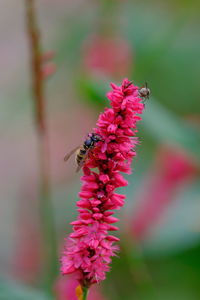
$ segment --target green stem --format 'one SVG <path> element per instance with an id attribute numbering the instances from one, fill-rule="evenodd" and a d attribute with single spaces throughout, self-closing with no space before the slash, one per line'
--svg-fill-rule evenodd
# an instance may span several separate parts
<path id="1" fill-rule="evenodd" d="M 39 156 L 40 188 L 40 209 L 41 227 L 43 242 L 43 256 L 44 280 L 45 290 L 52 295 L 52 289 L 57 273 L 58 268 L 57 263 L 57 247 L 53 214 L 53 207 L 50 195 L 50 182 L 49 169 L 50 163 L 47 131 L 46 126 L 46 118 L 44 88 L 44 81 L 42 75 L 42 54 L 40 42 L 40 32 L 37 23 L 36 12 L 34 7 L 35 1 L 33 0 L 25 0 L 26 10 L 26 26 L 30 47 L 30 53 L 32 77 L 32 88 L 35 111 L 34 110 L 36 128 L 38 137 Z"/>
<path id="2" fill-rule="evenodd" d="M 83 300 L 87 300 L 88 292 L 89 292 L 89 288 L 85 287 L 82 287 L 83 293 Z"/>

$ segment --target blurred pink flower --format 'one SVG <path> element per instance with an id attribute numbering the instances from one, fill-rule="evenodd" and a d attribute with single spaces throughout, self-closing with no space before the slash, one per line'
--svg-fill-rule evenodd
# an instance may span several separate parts
<path id="1" fill-rule="evenodd" d="M 17 278 L 26 282 L 27 283 L 35 283 L 38 278 L 39 273 L 41 268 L 42 252 L 42 248 L 40 231 L 39 226 L 39 220 L 37 214 L 37 200 L 36 183 L 35 179 L 31 176 L 27 177 L 27 181 L 24 180 L 20 195 L 21 196 L 20 203 L 19 215 L 16 228 L 16 245 L 13 258 L 13 269 L 12 271 Z"/>
<path id="2" fill-rule="evenodd" d="M 156 223 L 162 215 L 165 209 L 170 203 L 174 198 L 174 194 L 179 187 L 188 181 L 196 175 L 197 171 L 197 166 L 192 158 L 181 149 L 168 147 L 164 147 L 159 150 L 158 157 L 149 174 L 146 179 L 146 183 L 143 186 L 142 191 L 139 196 L 138 203 L 138 207 L 136 207 L 131 223 L 131 229 L 134 236 L 137 240 L 143 239 L 148 233 Z"/>
<path id="3" fill-rule="evenodd" d="M 77 300 L 76 291 L 75 293 L 76 288 L 78 285 L 79 284 L 74 275 L 70 275 L 66 276 L 60 276 L 55 286 L 55 292 L 56 300 Z M 91 287 L 88 297 L 88 300 L 104 300 L 106 299 L 102 296 L 98 286 L 96 285 Z"/>
<path id="4" fill-rule="evenodd" d="M 43 79 L 46 79 L 55 73 L 56 69 L 56 66 L 54 62 L 52 62 L 52 60 L 55 56 L 55 52 L 53 51 L 48 51 L 44 53 L 41 58 L 42 62 L 42 71 L 41 69 L 42 73 Z"/>
<path id="5" fill-rule="evenodd" d="M 42 57 L 42 61 L 45 62 L 46 62 L 53 59 L 55 56 L 55 52 L 50 50 L 51 51 L 47 51 L 43 53 Z"/>
<path id="6" fill-rule="evenodd" d="M 40 236 L 37 229 L 35 229 L 33 224 L 30 224 L 27 220 L 27 223 L 24 222 L 24 226 L 21 230 L 20 242 L 16 249 L 16 254 L 14 258 L 14 268 L 13 272 L 16 277 L 21 280 L 25 281 L 27 283 L 35 283 L 38 277 L 38 275 L 40 271 L 42 254 L 41 253 L 41 243 Z"/>
<path id="7" fill-rule="evenodd" d="M 89 74 L 94 75 L 105 75 L 116 78 L 120 78 L 129 73 L 131 65 L 132 59 L 132 52 L 130 47 L 127 41 L 121 38 L 110 37 L 108 36 L 105 37 L 100 35 L 98 37 L 97 35 L 90 38 L 84 46 L 83 53 L 84 53 L 83 62 L 83 67 Z"/>
<path id="8" fill-rule="evenodd" d="M 56 69 L 56 65 L 52 62 L 47 62 L 49 63 L 45 63 L 42 67 L 42 73 L 43 79 L 47 79 L 48 78 L 55 73 Z"/>
<path id="9" fill-rule="evenodd" d="M 124 205 L 125 196 L 115 193 L 115 189 L 119 187 L 125 186 L 129 183 L 123 177 L 120 172 L 131 174 L 131 164 L 132 158 L 136 155 L 134 148 L 137 143 L 137 138 L 133 136 L 137 133 L 136 125 L 137 121 L 141 120 L 140 114 L 142 113 L 144 106 L 140 97 L 138 97 L 138 88 L 125 78 L 121 86 L 111 85 L 113 90 L 106 95 L 111 103 L 112 108 L 107 108 L 101 113 L 97 122 L 97 127 L 93 129 L 95 133 L 101 136 L 102 140 L 98 142 L 94 149 L 89 153 L 89 157 L 83 168 L 84 175 L 82 179 L 83 184 L 79 195 L 81 199 L 77 203 L 79 215 L 77 220 L 71 223 L 73 226 L 73 233 L 70 234 L 70 238 L 66 241 L 65 249 L 61 261 L 62 265 L 61 268 L 62 274 L 76 273 L 79 281 L 81 285 L 87 286 L 105 279 L 105 273 L 110 269 L 109 265 L 112 257 L 119 248 L 112 244 L 120 239 L 108 234 L 108 231 L 118 230 L 118 228 L 112 225 L 119 220 L 112 216 L 114 212 L 110 210 L 118 209 Z M 99 173 L 92 171 L 93 168 L 97 168 Z"/>

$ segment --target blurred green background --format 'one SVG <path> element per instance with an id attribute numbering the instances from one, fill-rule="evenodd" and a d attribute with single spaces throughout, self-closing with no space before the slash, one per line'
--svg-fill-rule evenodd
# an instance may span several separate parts
<path id="1" fill-rule="evenodd" d="M 76 205 L 77 195 L 80 188 L 80 173 L 75 174 L 75 163 L 73 158 L 65 165 L 63 161 L 64 155 L 83 140 L 95 125 L 98 115 L 108 104 L 105 95 L 110 90 L 109 83 L 113 81 L 119 85 L 125 76 L 141 87 L 146 81 L 151 91 L 151 98 L 145 102 L 146 106 L 144 115 L 139 127 L 139 135 L 141 142 L 137 149 L 138 155 L 133 163 L 133 174 L 128 176 L 129 186 L 120 190 L 128 196 L 126 206 L 116 214 L 120 217 L 119 232 L 121 252 L 113 261 L 111 271 L 108 275 L 106 281 L 94 288 L 89 300 L 119 300 L 152 299 L 167 300 L 172 299 L 193 300 L 200 299 L 200 183 L 199 179 L 200 149 L 200 61 L 199 14 L 200 4 L 196 1 L 178 1 L 84 0 L 65 1 L 61 0 L 36 0 L 37 14 L 42 37 L 43 51 L 55 51 L 56 72 L 46 80 L 46 108 L 51 164 L 50 168 L 51 184 L 51 195 L 56 223 L 57 247 L 60 256 L 64 239 L 72 229 L 69 224 L 76 216 Z M 41 229 L 42 221 L 39 216 L 38 186 L 39 182 L 38 151 L 32 100 L 28 41 L 26 33 L 24 1 L 10 1 L 2 0 L 0 4 L 0 30 L 1 48 L 0 63 L 1 67 L 0 84 L 1 97 L 0 108 L 0 197 L 0 232 L 1 236 L 0 269 L 1 276 L 0 291 L 0 300 L 49 299 L 42 290 L 43 262 Z M 58 276 L 54 288 L 55 293 L 54 300 L 76 300 L 74 293 L 70 293 L 72 278 Z"/>

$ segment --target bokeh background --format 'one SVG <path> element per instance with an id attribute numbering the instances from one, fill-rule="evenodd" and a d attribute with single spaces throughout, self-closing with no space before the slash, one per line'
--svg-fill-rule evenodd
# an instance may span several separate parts
<path id="1" fill-rule="evenodd" d="M 71 230 L 69 223 L 76 217 L 76 202 L 80 184 L 80 173 L 75 174 L 75 163 L 73 157 L 66 165 L 63 161 L 64 154 L 80 143 L 95 124 L 98 115 L 108 103 L 104 94 L 110 89 L 109 82 L 120 83 L 125 76 L 141 87 L 146 81 L 153 95 L 146 102 L 146 108 L 143 119 L 139 126 L 139 134 L 142 144 L 137 148 L 138 155 L 133 164 L 133 174 L 128 177 L 130 185 L 120 191 L 127 195 L 127 202 L 124 208 L 116 214 L 120 217 L 119 232 L 121 252 L 118 257 L 113 259 L 112 268 L 105 282 L 93 287 L 89 300 L 117 300 L 152 299 L 167 300 L 171 299 L 194 300 L 200 299 L 200 183 L 199 179 L 200 153 L 200 63 L 199 12 L 200 6 L 197 1 L 183 1 L 85 0 L 36 0 L 37 12 L 42 38 L 43 51 L 55 51 L 55 56 L 52 62 L 46 64 L 47 73 L 52 71 L 56 64 L 56 71 L 46 79 L 46 108 L 50 155 L 51 196 L 56 226 L 57 244 L 58 254 L 62 252 L 63 240 Z M 40 217 L 40 206 L 38 194 L 39 174 L 37 135 L 35 128 L 29 59 L 29 50 L 26 30 L 24 1 L 0 0 L 0 35 L 1 47 L 0 64 L 1 68 L 0 79 L 0 195 L 1 199 L 0 206 L 0 271 L 1 275 L 0 296 L 1 300 L 49 299 L 42 288 L 44 256 L 42 244 L 41 231 L 43 221 Z M 75 300 L 74 288 L 76 284 L 73 277 L 63 277 L 55 275 L 56 279 L 54 290 L 56 300 Z"/>

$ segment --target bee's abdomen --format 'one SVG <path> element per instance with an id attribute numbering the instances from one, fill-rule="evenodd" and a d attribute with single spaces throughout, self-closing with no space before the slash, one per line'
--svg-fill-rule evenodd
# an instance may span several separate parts
<path id="1" fill-rule="evenodd" d="M 82 160 L 83 160 L 86 153 L 86 149 L 85 149 L 82 147 L 81 147 L 78 152 L 76 156 L 76 161 L 78 165 L 79 165 Z"/>

